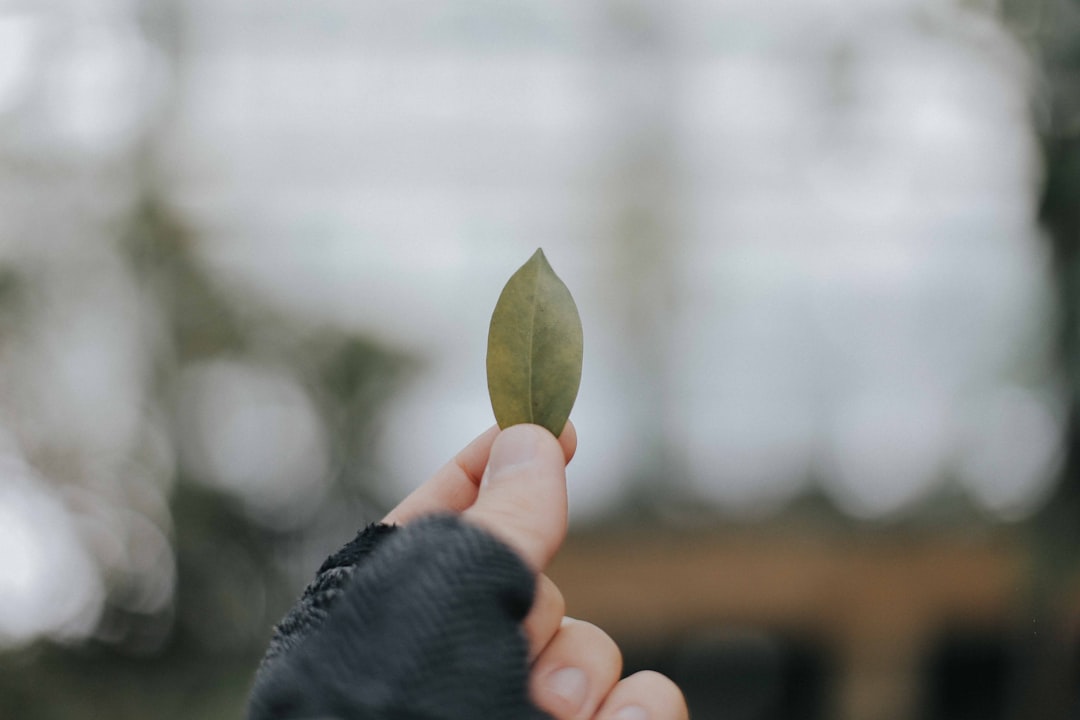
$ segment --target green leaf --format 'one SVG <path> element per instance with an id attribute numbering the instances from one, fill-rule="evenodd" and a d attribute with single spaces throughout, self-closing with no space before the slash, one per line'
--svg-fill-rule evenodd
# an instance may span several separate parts
<path id="1" fill-rule="evenodd" d="M 583 339 L 582 327 L 576 305 L 567 287 L 555 274 L 542 250 L 538 249 L 532 257 L 510 277 L 500 296 L 493 313 L 489 331 L 487 361 L 488 388 L 493 409 L 500 429 L 523 422 L 542 425 L 558 437 L 564 429 L 579 389 L 582 365 Z"/>

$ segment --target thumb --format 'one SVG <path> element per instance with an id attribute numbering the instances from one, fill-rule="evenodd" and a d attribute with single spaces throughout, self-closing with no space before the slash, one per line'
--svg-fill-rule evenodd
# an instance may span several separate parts
<path id="1" fill-rule="evenodd" d="M 463 514 L 466 520 L 483 527 L 514 548 L 535 571 L 541 572 L 554 555 L 565 537 L 567 525 L 566 462 L 564 451 L 558 440 L 548 430 L 536 425 L 516 425 L 503 430 L 494 441 L 476 502 Z"/>

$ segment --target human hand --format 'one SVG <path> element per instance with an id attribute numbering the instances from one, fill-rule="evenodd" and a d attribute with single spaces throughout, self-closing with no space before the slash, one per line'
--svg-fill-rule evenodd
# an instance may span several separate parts
<path id="1" fill-rule="evenodd" d="M 534 603 L 524 623 L 531 661 L 529 683 L 533 702 L 559 720 L 687 720 L 688 712 L 680 690 L 667 677 L 646 670 L 621 680 L 622 656 L 614 641 L 596 625 L 564 617 L 565 601 L 557 586 L 543 572 L 566 537 L 567 505 L 565 467 L 575 453 L 577 440 L 575 428 L 569 423 L 559 439 L 537 425 L 516 425 L 500 432 L 496 426 L 479 436 L 438 472 L 387 515 L 384 523 L 404 525 L 433 513 L 459 513 L 465 521 L 485 529 L 513 548 L 537 575 Z"/>

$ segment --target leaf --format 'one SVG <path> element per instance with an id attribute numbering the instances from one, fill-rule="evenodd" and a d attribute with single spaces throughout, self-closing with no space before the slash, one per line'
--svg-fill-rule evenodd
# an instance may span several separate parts
<path id="1" fill-rule="evenodd" d="M 579 389 L 582 365 L 583 339 L 582 327 L 576 305 L 567 287 L 555 274 L 542 250 L 538 249 L 528 261 L 513 274 L 502 291 L 492 315 L 488 338 L 487 369 L 488 387 L 493 409 L 500 429 L 523 422 L 542 425 L 558 437 L 565 426 Z"/>

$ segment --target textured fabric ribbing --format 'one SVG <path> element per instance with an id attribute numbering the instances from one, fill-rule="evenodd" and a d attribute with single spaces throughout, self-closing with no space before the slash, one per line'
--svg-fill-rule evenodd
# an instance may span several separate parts
<path id="1" fill-rule="evenodd" d="M 268 649 L 262 661 L 264 667 L 299 643 L 321 623 L 360 563 L 372 553 L 380 543 L 396 530 L 396 526 L 373 523 L 360 531 L 354 539 L 324 561 L 315 578 L 305 590 L 301 598 L 276 627 Z"/>
<path id="2" fill-rule="evenodd" d="M 535 578 L 518 556 L 492 536 L 451 516 L 433 516 L 397 530 L 373 525 L 326 562 L 297 605 L 280 624 L 257 676 L 249 710 L 249 720 L 298 720 L 302 718 L 338 718 L 342 720 L 536 720 L 549 717 L 530 704 L 527 691 L 527 645 L 520 626 L 531 605 Z"/>

